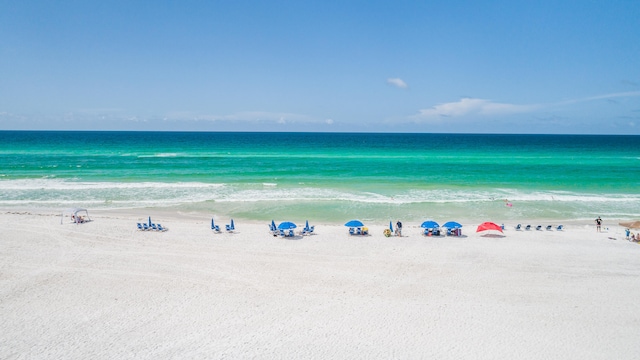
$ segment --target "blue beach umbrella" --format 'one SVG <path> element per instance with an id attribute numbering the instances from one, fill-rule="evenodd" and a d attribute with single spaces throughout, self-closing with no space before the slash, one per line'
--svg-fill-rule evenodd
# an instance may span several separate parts
<path id="1" fill-rule="evenodd" d="M 393 230 L 392 221 L 390 221 L 389 225 L 389 229 L 393 232 Z"/>
<path id="2" fill-rule="evenodd" d="M 309 225 L 308 220 L 306 220 L 305 227 L 305 229 L 309 229 Z"/>
<path id="3" fill-rule="evenodd" d="M 462 228 L 462 225 L 454 221 L 449 221 L 443 225 L 443 227 L 451 229 L 460 228 Z"/>
<path id="4" fill-rule="evenodd" d="M 278 229 L 285 230 L 291 229 L 295 229 L 297 226 L 297 225 L 291 222 L 283 222 L 278 225 Z"/>
<path id="5" fill-rule="evenodd" d="M 350 227 L 361 227 L 365 225 L 359 220 L 350 220 L 349 222 L 345 223 L 345 226 Z"/>
<path id="6" fill-rule="evenodd" d="M 148 225 L 151 226 L 152 224 L 151 218 L 149 215 L 148 221 Z"/>
<path id="7" fill-rule="evenodd" d="M 212 217 L 211 222 L 211 228 L 214 229 L 215 227 L 214 220 Z"/>
<path id="8" fill-rule="evenodd" d="M 432 229 L 434 228 L 438 228 L 439 226 L 440 225 L 436 222 L 431 220 L 426 220 L 428 221 L 424 221 L 421 225 L 422 228 Z"/>

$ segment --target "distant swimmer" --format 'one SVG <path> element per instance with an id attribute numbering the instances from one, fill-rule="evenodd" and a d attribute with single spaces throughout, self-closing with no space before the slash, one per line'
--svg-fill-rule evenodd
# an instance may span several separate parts
<path id="1" fill-rule="evenodd" d="M 514 206 L 513 205 L 512 203 L 507 200 L 509 199 L 505 199 L 505 206 L 510 207 Z"/>

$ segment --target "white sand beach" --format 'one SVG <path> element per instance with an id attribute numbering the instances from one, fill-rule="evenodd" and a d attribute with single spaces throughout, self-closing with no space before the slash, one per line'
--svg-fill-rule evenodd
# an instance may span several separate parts
<path id="1" fill-rule="evenodd" d="M 147 212 L 91 212 L 93 221 L 83 224 L 60 224 L 60 214 L 4 212 L 0 217 L 0 358 L 9 359 L 383 359 L 640 359 L 640 245 L 626 241 L 621 228 L 605 218 L 606 232 L 598 233 L 590 222 L 567 223 L 565 231 L 515 231 L 510 223 L 503 237 L 475 234 L 476 223 L 463 223 L 463 237 L 423 237 L 417 224 L 405 224 L 402 238 L 382 236 L 386 224 L 369 224 L 370 237 L 350 237 L 342 224 L 315 224 L 315 235 L 285 239 L 269 235 L 267 223 L 248 223 L 236 219 L 236 232 L 214 234 L 205 215 L 155 213 L 154 219 L 170 230 L 165 232 L 137 231 L 135 222 L 146 221 Z"/>

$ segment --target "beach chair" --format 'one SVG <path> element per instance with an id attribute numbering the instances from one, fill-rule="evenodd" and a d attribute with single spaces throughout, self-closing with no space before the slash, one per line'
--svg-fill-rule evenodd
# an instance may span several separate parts
<path id="1" fill-rule="evenodd" d="M 295 230 L 291 229 L 290 228 L 288 236 L 290 237 L 294 237 L 295 235 L 294 231 Z"/>
<path id="2" fill-rule="evenodd" d="M 212 230 L 216 232 L 220 232 L 220 227 L 214 223 L 214 219 L 212 217 L 211 224 L 211 230 Z"/>
<path id="3" fill-rule="evenodd" d="M 558 231 L 562 231 L 564 227 L 562 226 L 564 225 L 560 225 L 555 229 Z"/>
<path id="4" fill-rule="evenodd" d="M 235 229 L 234 223 L 233 219 L 231 219 L 231 223 L 226 225 L 225 224 L 226 231 L 231 232 L 233 232 Z"/>
<path id="5" fill-rule="evenodd" d="M 517 224 L 517 227 L 516 225 L 515 230 L 520 231 L 521 229 L 521 224 Z"/>
<path id="6" fill-rule="evenodd" d="M 542 231 L 542 227 L 543 226 L 540 225 L 536 226 L 536 230 L 540 231 L 541 229 Z"/>
<path id="7" fill-rule="evenodd" d="M 284 230 L 283 229 L 279 229 L 279 235 L 283 237 L 286 237 L 286 234 Z"/>
<path id="8" fill-rule="evenodd" d="M 157 230 L 157 225 L 153 223 L 150 225 L 151 230 L 157 231 L 158 229 Z"/>
<path id="9" fill-rule="evenodd" d="M 137 226 L 138 230 L 143 231 L 144 231 L 143 225 L 141 223 L 137 223 Z"/>
<path id="10" fill-rule="evenodd" d="M 546 228 L 547 231 L 551 231 L 552 229 L 552 225 L 548 225 Z"/>
<path id="11" fill-rule="evenodd" d="M 506 230 L 505 227 L 505 225 L 503 224 L 501 224 L 501 228 L 502 230 Z"/>
<path id="12" fill-rule="evenodd" d="M 526 231 L 531 230 L 531 225 L 527 225 L 525 228 L 525 230 L 528 230 Z"/>
<path id="13" fill-rule="evenodd" d="M 349 235 L 355 235 L 355 229 L 351 227 L 350 229 L 349 227 Z"/>
<path id="14" fill-rule="evenodd" d="M 146 230 L 144 231 L 150 230 L 149 224 L 148 226 L 147 223 L 142 223 L 143 229 L 144 230 Z"/>
<path id="15" fill-rule="evenodd" d="M 167 231 L 167 228 L 165 228 L 159 223 L 157 224 L 156 225 L 156 229 L 157 231 L 161 231 L 162 232 Z"/>

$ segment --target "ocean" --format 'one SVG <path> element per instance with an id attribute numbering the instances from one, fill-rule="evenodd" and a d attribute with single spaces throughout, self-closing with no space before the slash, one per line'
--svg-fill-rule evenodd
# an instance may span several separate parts
<path id="1" fill-rule="evenodd" d="M 0 131 L 0 210 L 55 210 L 71 207 L 84 207 L 90 209 L 132 209 L 161 208 L 170 211 L 261 221 L 278 220 L 324 222 L 341 222 L 356 218 L 369 221 L 403 220 L 409 222 L 430 219 L 437 220 L 516 222 L 522 219 L 558 221 L 603 218 L 628 219 L 640 217 L 640 136 L 435 134 L 186 132 L 104 132 Z"/>

